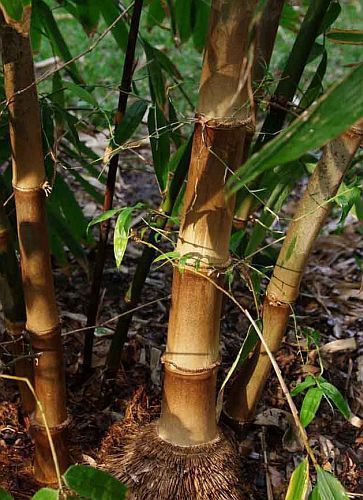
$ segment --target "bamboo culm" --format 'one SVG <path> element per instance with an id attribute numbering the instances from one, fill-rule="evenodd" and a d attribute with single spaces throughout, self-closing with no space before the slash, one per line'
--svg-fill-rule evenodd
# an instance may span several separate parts
<path id="1" fill-rule="evenodd" d="M 275 354 L 280 347 L 293 306 L 297 298 L 304 269 L 309 257 L 314 243 L 330 211 L 332 204 L 331 200 L 335 196 L 352 159 L 362 141 L 363 133 L 363 121 L 361 121 L 345 133 L 325 146 L 322 157 L 319 161 L 298 204 L 294 218 L 290 224 L 269 284 L 266 291 L 263 309 L 263 334 L 271 351 Z M 231 386 L 225 408 L 226 415 L 241 424 L 252 421 L 259 400 L 270 372 L 271 365 L 268 357 L 263 347 L 259 346 L 251 362 L 245 363 Z"/>
<path id="2" fill-rule="evenodd" d="M 9 25 L 1 17 L 1 35 L 5 90 L 7 99 L 12 152 L 13 184 L 15 200 L 22 279 L 27 319 L 26 326 L 36 358 L 34 365 L 34 383 L 36 394 L 45 412 L 45 416 L 56 448 L 59 468 L 63 472 L 70 462 L 65 440 L 65 433 L 68 422 L 62 347 L 60 326 L 55 297 L 50 259 L 45 208 L 45 187 L 46 187 L 39 106 L 36 89 L 32 54 L 29 36 L 30 24 Z M 53 461 L 48 439 L 41 415 L 37 407 L 32 417 L 30 429 L 35 445 L 34 476 L 39 483 L 54 484 L 58 479 L 57 471 Z"/>
<path id="3" fill-rule="evenodd" d="M 103 272 L 106 255 L 107 244 L 110 226 L 110 220 L 105 220 L 100 225 L 99 240 L 97 248 L 96 260 L 94 269 L 89 306 L 88 309 L 86 326 L 88 327 L 85 336 L 83 367 L 83 373 L 87 375 L 91 369 L 92 363 L 92 357 L 94 332 L 98 311 Z M 134 68 L 135 52 L 141 14 L 143 4 L 143 0 L 135 0 L 130 26 L 119 96 L 117 112 L 115 118 L 115 134 L 123 119 L 127 106 L 128 96 L 131 90 L 132 77 Z M 112 209 L 116 178 L 119 159 L 119 153 L 115 153 L 112 157 L 109 164 L 103 208 L 103 212 Z"/>
<path id="4" fill-rule="evenodd" d="M 31 383 L 33 383 L 33 371 L 32 360 L 27 356 L 29 352 L 29 346 L 25 339 L 26 319 L 26 312 L 21 280 L 18 260 L 16 255 L 9 224 L 2 202 L 0 200 L 0 302 L 2 305 L 5 321 L 5 328 L 8 335 L 12 341 L 12 353 L 15 360 L 15 376 L 28 378 Z M 26 385 L 20 381 L 19 388 L 22 404 L 23 413 L 25 417 L 29 416 L 35 408 L 35 402 L 33 396 Z"/>

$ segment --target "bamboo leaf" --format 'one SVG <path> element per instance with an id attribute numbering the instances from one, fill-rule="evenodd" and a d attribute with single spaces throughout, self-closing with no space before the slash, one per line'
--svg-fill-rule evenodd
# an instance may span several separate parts
<path id="1" fill-rule="evenodd" d="M 301 422 L 304 427 L 307 427 L 311 422 L 313 420 L 320 405 L 323 394 L 323 390 L 318 387 L 313 387 L 309 389 L 304 398 L 300 412 L 300 416 Z"/>
<path id="2" fill-rule="evenodd" d="M 129 207 L 122 209 L 116 221 L 114 235 L 114 253 L 117 267 L 119 268 L 121 264 L 123 257 L 125 253 L 128 241 L 132 218 L 132 212 L 135 207 Z"/>
<path id="3" fill-rule="evenodd" d="M 75 492 L 92 500 L 112 500 L 117 499 L 121 500 L 125 498 L 126 491 L 126 487 L 120 482 L 105 472 L 85 465 L 73 465 L 68 468 L 64 475 L 64 478 L 67 486 Z"/>
<path id="4" fill-rule="evenodd" d="M 97 101 L 91 93 L 84 87 L 78 84 L 71 82 L 63 82 L 62 84 L 63 88 L 67 89 L 68 90 L 75 96 L 89 104 L 94 107 L 99 108 Z"/>
<path id="5" fill-rule="evenodd" d="M 228 182 L 228 186 L 233 193 L 266 170 L 299 158 L 307 151 L 321 147 L 331 139 L 336 137 L 363 116 L 363 93 L 361 89 L 361 82 L 363 78 L 363 64 L 360 64 L 337 84 L 332 86 L 322 97 L 288 127 L 249 159 Z"/>
<path id="6" fill-rule="evenodd" d="M 164 80 L 160 65 L 157 59 L 157 56 L 153 47 L 149 43 L 144 40 L 144 47 L 145 53 L 147 60 L 147 70 L 149 78 L 150 84 L 150 88 L 152 100 L 162 109 L 166 101 L 165 83 Z"/>
<path id="7" fill-rule="evenodd" d="M 0 488 L 0 500 L 14 500 L 14 497 L 4 489 L 1 486 Z"/>
<path id="8" fill-rule="evenodd" d="M 330 27 L 337 19 L 339 16 L 341 12 L 341 7 L 339 1 L 332 1 L 323 19 L 320 29 L 320 33 L 323 33 L 327 31 Z"/>
<path id="9" fill-rule="evenodd" d="M 147 26 L 150 30 L 151 29 L 157 24 L 161 24 L 165 17 L 165 11 L 160 0 L 152 0 L 149 6 L 147 17 Z"/>
<path id="10" fill-rule="evenodd" d="M 160 261 L 169 260 L 175 260 L 179 259 L 180 255 L 181 254 L 177 251 L 172 251 L 164 253 L 163 253 L 154 259 L 153 263 L 162 262 Z"/>
<path id="11" fill-rule="evenodd" d="M 114 143 L 116 147 L 121 145 L 125 143 L 133 134 L 141 122 L 146 111 L 148 106 L 146 102 L 142 100 L 138 100 L 127 107 L 125 114 L 120 124 L 116 128 L 114 138 Z"/>
<path id="12" fill-rule="evenodd" d="M 33 8 L 38 10 L 40 19 L 55 52 L 65 63 L 72 59 L 72 55 L 67 45 L 50 8 L 48 6 L 43 0 L 33 0 L 34 6 Z M 65 68 L 72 78 L 75 83 L 82 83 L 82 79 L 75 64 L 76 63 L 70 63 Z"/>
<path id="13" fill-rule="evenodd" d="M 84 29 L 88 36 L 95 32 L 97 27 L 100 15 L 100 9 L 99 4 L 100 4 L 99 0 L 79 0 L 77 3 L 77 14 L 80 21 Z"/>
<path id="14" fill-rule="evenodd" d="M 4 13 L 6 19 L 9 23 L 13 22 L 17 22 L 17 23 L 22 21 L 24 8 L 31 6 L 31 0 L 1 0 L 0 7 Z"/>
<path id="15" fill-rule="evenodd" d="M 181 42 L 186 42 L 189 38 L 191 34 L 191 16 L 192 0 L 175 0 L 175 17 L 179 35 Z M 205 24 L 207 24 L 206 21 L 205 19 Z"/>
<path id="16" fill-rule="evenodd" d="M 296 385 L 296 386 L 291 392 L 291 396 L 294 397 L 309 388 L 316 385 L 316 380 L 312 375 L 308 375 L 304 380 L 304 381 Z"/>
<path id="17" fill-rule="evenodd" d="M 309 461 L 306 457 L 296 468 L 293 473 L 290 480 L 285 500 L 306 500 L 309 484 Z"/>
<path id="18" fill-rule="evenodd" d="M 113 209 L 106 211 L 102 212 L 101 214 L 97 216 L 92 220 L 90 221 L 88 225 L 87 230 L 88 231 L 90 227 L 111 218 L 115 215 L 119 213 L 122 209 L 118 208 L 119 209 Z"/>
<path id="19" fill-rule="evenodd" d="M 193 41 L 194 45 L 197 50 L 202 51 L 205 46 L 205 44 L 208 28 L 208 23 L 205 21 L 209 18 L 210 6 L 210 2 L 197 0 L 193 0 L 192 11 L 192 23 Z"/>
<path id="20" fill-rule="evenodd" d="M 328 51 L 324 50 L 321 61 L 320 62 L 308 88 L 307 89 L 300 103 L 300 107 L 304 109 L 309 107 L 319 96 L 323 91 L 323 87 L 322 83 L 326 72 L 327 66 L 327 52 Z"/>
<path id="21" fill-rule="evenodd" d="M 168 172 L 168 164 L 170 153 L 170 133 L 168 125 L 162 112 L 157 105 L 154 107 L 150 108 L 148 118 L 148 126 L 153 159 L 154 167 L 161 192 L 164 192 L 167 184 Z"/>
<path id="22" fill-rule="evenodd" d="M 100 11 L 107 25 L 110 26 L 116 19 L 121 13 L 120 9 L 117 2 L 113 0 L 102 0 L 98 2 Z M 111 30 L 112 35 L 121 50 L 124 51 L 126 50 L 128 38 L 128 30 L 126 26 L 125 22 L 122 17 Z"/>
<path id="23" fill-rule="evenodd" d="M 40 489 L 32 498 L 32 500 L 58 500 L 59 498 L 59 491 L 54 489 L 45 487 L 45 488 Z"/>
<path id="24" fill-rule="evenodd" d="M 319 486 L 315 485 L 309 496 L 309 500 L 321 500 L 321 498 L 319 494 L 318 487 Z"/>
<path id="25" fill-rule="evenodd" d="M 334 29 L 327 33 L 326 36 L 331 42 L 338 44 L 361 45 L 363 45 L 363 30 L 358 30 L 338 29 Z"/>
<path id="26" fill-rule="evenodd" d="M 344 488 L 337 478 L 330 473 L 324 470 L 319 466 L 317 466 L 317 487 L 319 494 L 321 500 L 340 500 L 349 499 Z"/>
<path id="27" fill-rule="evenodd" d="M 319 385 L 325 397 L 332 401 L 332 402 L 346 419 L 349 419 L 351 416 L 351 412 L 348 404 L 339 390 L 332 384 L 328 382 L 320 376 L 319 380 Z"/>

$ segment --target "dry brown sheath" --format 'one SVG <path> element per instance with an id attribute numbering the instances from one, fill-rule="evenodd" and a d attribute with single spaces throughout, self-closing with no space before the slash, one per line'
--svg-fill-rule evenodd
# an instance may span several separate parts
<path id="1" fill-rule="evenodd" d="M 290 224 L 269 284 L 267 288 L 263 309 L 263 334 L 272 353 L 276 353 L 280 347 L 293 306 L 298 296 L 302 275 L 314 243 L 330 211 L 332 204 L 330 200 L 335 196 L 352 159 L 360 145 L 363 134 L 363 120 L 345 133 L 325 146 L 322 158 L 318 163 L 303 195 L 298 204 L 295 216 Z M 225 408 L 226 414 L 231 418 L 241 423 L 248 422 L 253 419 L 255 410 L 270 372 L 271 365 L 267 354 L 262 345 L 259 349 L 259 356 L 254 356 L 253 366 L 244 365 L 232 384 Z"/>
<path id="2" fill-rule="evenodd" d="M 1 34 L 5 90 L 7 96 L 13 167 L 13 185 L 15 198 L 22 277 L 27 317 L 27 328 L 30 333 L 33 349 L 38 354 L 34 366 L 34 383 L 37 396 L 43 407 L 53 438 L 61 471 L 68 466 L 68 455 L 64 441 L 64 436 L 67 420 L 63 358 L 59 319 L 56 304 L 50 259 L 45 208 L 45 192 L 43 188 L 45 179 L 39 106 L 34 79 L 33 62 L 27 23 L 11 26 L 1 19 Z M 41 416 L 37 409 L 30 428 L 35 442 L 35 477 L 39 482 L 51 484 L 57 480 L 53 461 Z"/>

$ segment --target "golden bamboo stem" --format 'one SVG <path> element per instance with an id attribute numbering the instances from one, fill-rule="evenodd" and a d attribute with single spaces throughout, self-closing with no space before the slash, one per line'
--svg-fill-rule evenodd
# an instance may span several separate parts
<path id="1" fill-rule="evenodd" d="M 64 471 L 68 464 L 68 453 L 65 445 L 64 432 L 67 425 L 67 415 L 65 399 L 65 384 L 60 326 L 56 303 L 50 260 L 45 209 L 45 173 L 43 157 L 39 105 L 36 90 L 32 54 L 28 32 L 25 25 L 9 25 L 1 18 L 1 34 L 5 89 L 8 107 L 13 166 L 13 185 L 15 198 L 22 277 L 27 317 L 27 328 L 30 333 L 33 350 L 38 353 L 34 366 L 34 381 L 36 393 L 44 409 L 47 422 L 55 444 L 60 470 Z M 39 482 L 50 484 L 58 481 L 45 428 L 40 414 L 37 409 L 31 423 L 31 431 L 35 444 L 35 477 Z"/>
<path id="2" fill-rule="evenodd" d="M 263 334 L 272 353 L 276 353 L 280 347 L 293 306 L 299 294 L 300 284 L 303 272 L 315 241 L 330 211 L 332 204 L 331 199 L 335 196 L 352 159 L 361 143 L 363 134 L 363 119 L 352 128 L 325 146 L 322 157 L 318 163 L 310 179 L 306 189 L 298 204 L 295 216 L 290 224 L 269 284 L 267 288 L 263 309 Z M 259 400 L 270 372 L 271 364 L 264 348 L 260 347 L 258 356 L 254 356 L 253 366 L 244 366 L 232 384 L 225 408 L 226 415 L 242 424 L 252 420 Z"/>
<path id="3" fill-rule="evenodd" d="M 246 59 L 248 32 L 256 1 L 214 0 L 212 4 L 208 41 L 204 57 L 191 161 L 184 203 L 184 212 L 177 247 L 180 256 L 188 256 L 184 272 L 174 269 L 171 307 L 166 351 L 164 355 L 165 373 L 162 408 L 158 431 L 160 438 L 180 446 L 190 446 L 214 441 L 218 435 L 215 408 L 216 384 L 216 373 L 219 362 L 219 327 L 222 297 L 213 282 L 222 283 L 224 271 L 229 262 L 228 248 L 234 208 L 234 198 L 226 199 L 224 192 L 225 181 L 231 171 L 241 164 L 246 127 L 249 122 L 249 109 L 247 92 Z M 199 268 L 198 275 L 193 270 L 197 260 Z M 203 273 L 211 279 L 205 280 Z"/>

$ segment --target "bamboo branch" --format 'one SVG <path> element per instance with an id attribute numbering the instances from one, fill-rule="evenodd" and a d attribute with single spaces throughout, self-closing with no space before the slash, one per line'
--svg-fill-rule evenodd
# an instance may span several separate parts
<path id="1" fill-rule="evenodd" d="M 336 194 L 346 172 L 355 153 L 361 144 L 363 132 L 363 120 L 353 127 L 345 133 L 325 146 L 322 157 L 318 163 L 303 195 L 298 204 L 295 216 L 289 227 L 269 284 L 267 288 L 263 311 L 263 335 L 272 353 L 276 353 L 280 346 L 292 308 L 298 296 L 303 272 L 315 241 L 330 211 L 332 204 L 331 200 Z M 259 400 L 270 371 L 270 362 L 264 347 L 259 346 L 259 356 L 254 357 L 255 361 L 252 365 L 244 364 L 231 386 L 225 409 L 227 416 L 243 424 L 252 420 Z"/>
<path id="2" fill-rule="evenodd" d="M 105 220 L 100 225 L 99 240 L 97 248 L 96 258 L 86 325 L 89 329 L 85 336 L 83 367 L 83 373 L 86 374 L 91 370 L 94 332 L 94 326 L 97 316 L 99 303 L 99 299 L 106 253 L 107 244 L 110 226 L 110 220 Z M 120 89 L 117 112 L 115 116 L 115 129 L 114 134 L 116 134 L 118 128 L 121 124 L 126 110 L 129 92 L 131 91 L 132 78 L 134 67 L 135 52 L 141 14 L 143 4 L 143 0 L 135 0 L 131 21 L 121 82 Z M 116 177 L 119 160 L 119 153 L 115 153 L 112 157 L 109 164 L 103 208 L 104 212 L 112 208 Z"/>

